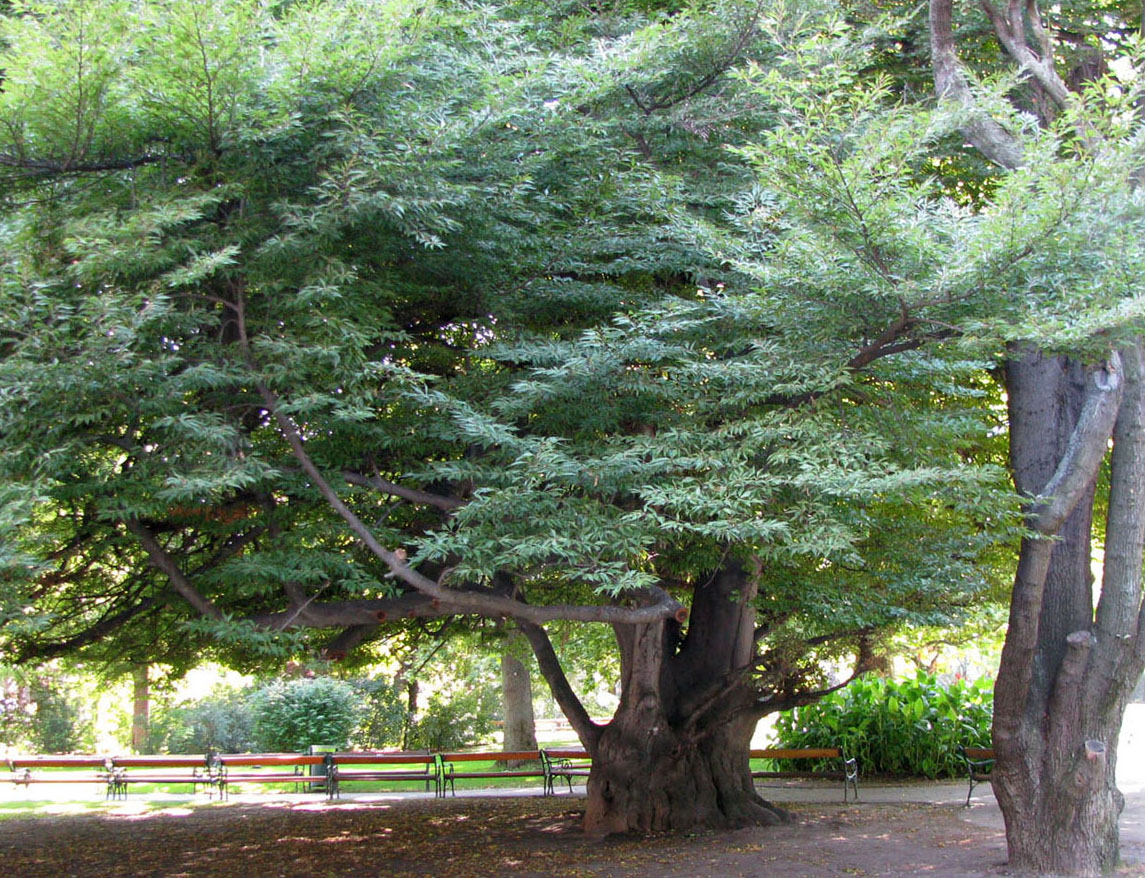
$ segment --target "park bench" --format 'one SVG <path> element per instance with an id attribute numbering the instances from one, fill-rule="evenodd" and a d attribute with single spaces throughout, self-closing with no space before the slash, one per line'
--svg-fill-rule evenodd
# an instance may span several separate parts
<path id="1" fill-rule="evenodd" d="M 967 769 L 969 785 L 968 793 L 965 807 L 969 807 L 973 791 L 977 784 L 991 782 L 991 776 L 995 758 L 993 749 L 987 748 L 960 747 L 959 750 Z"/>
<path id="2" fill-rule="evenodd" d="M 109 758 L 110 769 L 114 773 L 115 797 L 125 798 L 129 785 L 141 783 L 154 784 L 190 784 L 193 792 L 197 792 L 200 786 L 205 786 L 211 794 L 217 785 L 217 777 L 212 770 L 208 755 L 122 755 Z"/>
<path id="3" fill-rule="evenodd" d="M 780 761 L 795 760 L 836 760 L 841 769 L 811 770 L 779 769 L 760 769 L 752 771 L 752 778 L 822 778 L 843 780 L 844 794 L 844 803 L 848 802 L 849 790 L 853 790 L 855 801 L 859 799 L 857 783 L 858 777 L 857 760 L 845 756 L 840 748 L 766 748 L 750 750 L 750 759 L 764 759 Z"/>
<path id="4" fill-rule="evenodd" d="M 543 758 L 542 751 L 505 751 L 503 752 L 461 752 L 440 754 L 442 765 L 442 796 L 447 787 L 456 796 L 454 780 L 459 779 L 485 779 L 538 777 L 546 780 L 548 776 Z M 471 765 L 477 762 L 495 762 L 499 764 L 492 768 L 464 768 L 465 763 Z M 524 762 L 533 762 L 535 766 L 519 765 Z M 509 767 L 509 763 L 518 763 L 517 767 Z M 549 794 L 547 781 L 545 787 L 545 794 Z"/>
<path id="5" fill-rule="evenodd" d="M 109 757 L 84 755 L 33 755 L 29 756 L 10 756 L 6 758 L 9 771 L 9 779 L 14 785 L 29 787 L 33 784 L 70 784 L 97 783 L 105 786 L 106 798 L 120 798 L 122 791 L 117 779 L 117 773 Z"/>
<path id="6" fill-rule="evenodd" d="M 320 774 L 308 774 L 308 770 L 315 766 L 325 766 L 323 755 L 276 753 L 272 754 L 220 754 L 212 758 L 211 773 L 219 790 L 221 798 L 229 798 L 231 784 L 294 784 L 296 793 L 304 784 L 307 791 L 327 789 L 327 779 L 325 770 Z"/>
<path id="7" fill-rule="evenodd" d="M 424 782 L 426 792 L 433 788 L 436 797 L 444 797 L 440 756 L 431 753 L 347 751 L 324 754 L 318 758 L 324 761 L 327 778 L 326 789 L 328 800 L 340 797 L 340 785 L 349 782 Z"/>
<path id="8" fill-rule="evenodd" d="M 591 756 L 582 749 L 552 749 L 541 751 L 542 762 L 545 772 L 545 781 L 546 795 L 555 795 L 555 783 L 556 779 L 563 779 L 566 783 L 571 794 L 574 777 L 588 777 L 591 771 Z"/>

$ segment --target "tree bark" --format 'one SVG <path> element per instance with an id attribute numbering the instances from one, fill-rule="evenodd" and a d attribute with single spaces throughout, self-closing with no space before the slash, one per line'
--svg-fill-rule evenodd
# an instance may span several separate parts
<path id="1" fill-rule="evenodd" d="M 998 759 L 993 783 L 1005 820 L 1011 868 L 1030 874 L 1096 876 L 1110 871 L 1119 861 L 1117 820 L 1124 802 L 1115 785 L 1116 746 L 1125 704 L 1141 666 L 1138 635 L 1141 588 L 1142 543 L 1145 536 L 1145 398 L 1141 349 L 1139 344 L 1123 350 L 1118 371 L 1103 378 L 1100 370 L 1083 371 L 1076 362 L 1022 351 L 1006 365 L 1011 427 L 1011 463 L 1017 488 L 1031 499 L 1029 522 L 1036 535 L 1023 541 L 1011 608 L 1011 619 L 996 688 L 994 744 Z M 1094 619 L 1090 545 L 1094 478 L 1112 433 L 1111 488 L 1105 540 L 1107 553 L 1101 600 Z"/>
<path id="2" fill-rule="evenodd" d="M 585 832 L 594 837 L 617 833 L 645 833 L 785 822 L 787 814 L 755 793 L 749 765 L 750 740 L 758 720 L 766 712 L 783 708 L 782 698 L 763 702 L 753 687 L 756 577 L 730 559 L 713 576 L 694 585 L 691 616 L 686 634 L 676 619 L 613 625 L 621 655 L 621 702 L 612 720 L 604 726 L 576 722 L 581 709 L 569 701 L 575 698 L 536 629 L 524 628 L 537 653 L 542 672 L 593 758 L 584 823 Z"/>
<path id="3" fill-rule="evenodd" d="M 507 751 L 530 751 L 538 748 L 532 699 L 533 695 L 529 670 L 514 652 L 514 647 L 521 639 L 520 633 L 515 633 L 508 637 L 504 646 L 501 659 L 503 722 L 503 748 Z"/>
<path id="4" fill-rule="evenodd" d="M 1096 876 L 1114 869 L 1119 857 L 1117 820 L 1124 802 L 1115 785 L 1116 747 L 1126 702 L 1145 661 L 1145 617 L 1141 604 L 1142 545 L 1145 534 L 1145 403 L 1141 339 L 1119 351 L 1124 387 L 1087 386 L 1077 379 L 1085 373 L 1078 361 L 1041 356 L 1029 348 L 1012 350 L 1006 371 L 1013 476 L 1018 490 L 1032 499 L 1028 512 L 1032 535 L 1022 542 L 1011 605 L 1010 620 L 995 692 L 994 746 L 997 757 L 993 785 L 1005 820 L 1011 868 L 1030 874 Z M 962 131 L 985 157 L 1012 170 L 1025 162 L 1021 139 L 989 117 L 977 104 L 955 51 L 950 0 L 930 0 L 931 49 L 937 93 L 960 102 L 969 114 Z M 1012 3 L 1004 10 L 985 0 L 982 5 L 1003 49 L 1030 75 L 1043 101 L 1035 101 L 1052 115 L 1073 100 L 1055 68 L 1053 45 L 1036 3 Z M 1101 595 L 1094 617 L 1090 543 L 1094 478 L 1111 434 L 1104 426 L 1111 411 L 1115 417 Z M 1085 143 L 1089 135 L 1082 120 L 1077 135 Z M 1039 44 L 1030 50 L 1028 36 Z"/>
<path id="5" fill-rule="evenodd" d="M 136 753 L 147 753 L 150 746 L 150 689 L 149 666 L 145 664 L 135 665 L 132 672 L 133 690 L 133 705 L 131 739 L 132 750 Z"/>

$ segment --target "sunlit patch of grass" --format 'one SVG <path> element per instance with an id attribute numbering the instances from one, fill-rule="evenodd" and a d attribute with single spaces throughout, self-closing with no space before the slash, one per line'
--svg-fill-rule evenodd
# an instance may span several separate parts
<path id="1" fill-rule="evenodd" d="M 0 820 L 26 819 L 32 817 L 52 817 L 64 815 L 74 815 L 100 811 L 103 803 L 91 802 L 62 802 L 50 800 L 28 800 L 24 801 L 14 801 L 0 802 Z"/>
<path id="2" fill-rule="evenodd" d="M 127 801 L 74 801 L 28 800 L 0 802 L 0 820 L 19 820 L 33 818 L 49 818 L 83 816 L 100 816 L 112 818 L 138 819 L 160 816 L 190 816 L 196 806 L 189 803 L 180 803 L 177 807 L 165 802 L 141 800 Z"/>

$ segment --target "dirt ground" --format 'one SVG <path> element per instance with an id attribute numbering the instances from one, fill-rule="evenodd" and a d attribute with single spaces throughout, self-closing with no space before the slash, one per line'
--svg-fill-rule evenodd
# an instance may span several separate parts
<path id="1" fill-rule="evenodd" d="M 937 876 L 944 878 L 993 878 L 1006 874 L 1002 832 L 965 821 L 957 807 L 945 805 L 851 805 L 799 804 L 791 806 L 794 823 L 780 827 L 643 839 L 621 838 L 592 843 L 578 831 L 580 799 L 527 797 L 369 802 L 164 805 L 64 816 L 11 817 L 0 820 L 0 860 L 8 876 L 55 878 L 101 876 L 244 876 L 474 876 L 649 876 L 667 878 L 757 876 L 769 878 L 821 878 L 845 876 Z M 1122 875 L 1145 876 L 1145 869 L 1130 866 Z"/>

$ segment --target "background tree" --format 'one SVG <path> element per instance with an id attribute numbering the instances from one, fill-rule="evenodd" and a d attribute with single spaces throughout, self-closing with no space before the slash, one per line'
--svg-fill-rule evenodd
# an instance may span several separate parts
<path id="1" fill-rule="evenodd" d="M 538 749 L 536 733 L 530 668 L 531 656 L 521 655 L 521 647 L 528 648 L 522 637 L 518 634 L 506 638 L 501 655 L 501 683 L 503 730 L 503 744 L 506 751 L 529 751 Z"/>

